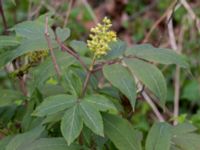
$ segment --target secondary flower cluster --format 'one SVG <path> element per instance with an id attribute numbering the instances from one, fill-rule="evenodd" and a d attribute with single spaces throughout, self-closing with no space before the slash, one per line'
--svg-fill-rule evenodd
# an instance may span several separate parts
<path id="1" fill-rule="evenodd" d="M 41 50 L 39 51 L 30 52 L 27 54 L 29 61 L 29 63 L 39 63 L 37 62 L 41 61 L 41 59 L 46 57 L 47 55 L 48 57 L 48 50 Z"/>
<path id="2" fill-rule="evenodd" d="M 98 23 L 96 27 L 92 28 L 91 29 L 92 34 L 91 34 L 88 36 L 92 39 L 91 40 L 87 40 L 87 44 L 89 48 L 94 54 L 95 57 L 100 57 L 107 54 L 107 51 L 110 50 L 109 43 L 113 41 L 116 41 L 116 34 L 115 32 L 110 30 L 110 29 L 112 25 L 110 19 L 109 19 L 106 17 L 104 17 L 102 25 Z"/>

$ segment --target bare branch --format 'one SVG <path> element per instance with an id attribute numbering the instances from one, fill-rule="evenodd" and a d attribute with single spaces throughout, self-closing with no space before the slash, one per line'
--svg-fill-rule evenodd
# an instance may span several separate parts
<path id="1" fill-rule="evenodd" d="M 151 35 L 158 25 L 168 16 L 169 12 L 171 12 L 172 9 L 176 6 L 177 2 L 178 1 L 174 1 L 165 12 L 153 25 L 150 30 L 147 34 L 145 38 L 142 43 L 144 43 L 148 42 Z"/>
<path id="2" fill-rule="evenodd" d="M 196 29 L 197 27 L 199 34 L 200 32 L 200 20 L 194 12 L 191 7 L 187 2 L 186 0 L 180 0 L 180 2 L 185 8 L 188 12 L 192 19 L 193 20 L 194 20 L 196 24 Z"/>
<path id="3" fill-rule="evenodd" d="M 65 45 L 60 41 L 59 37 L 55 38 L 57 39 L 57 42 L 63 51 L 65 51 L 71 55 L 72 56 L 76 58 L 80 63 L 85 70 L 86 71 L 88 71 L 89 70 L 87 66 L 83 61 L 78 54 Z"/>

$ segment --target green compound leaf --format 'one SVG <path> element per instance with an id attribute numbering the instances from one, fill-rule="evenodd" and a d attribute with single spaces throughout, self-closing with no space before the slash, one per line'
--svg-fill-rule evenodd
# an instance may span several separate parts
<path id="1" fill-rule="evenodd" d="M 126 68 L 119 64 L 114 64 L 112 65 L 107 65 L 103 67 L 103 73 L 106 79 L 111 82 L 111 84 L 120 90 L 129 100 L 133 109 L 134 109 L 135 105 L 136 97 L 136 87 L 135 82 L 132 75 L 131 74 Z"/>
<path id="2" fill-rule="evenodd" d="M 78 137 L 83 127 L 83 122 L 81 118 L 80 117 L 78 107 L 76 104 L 75 106 L 74 106 L 66 111 L 62 119 L 61 124 L 61 130 L 62 134 L 66 140 L 69 146 L 77 137 Z"/>
<path id="3" fill-rule="evenodd" d="M 98 135 L 103 136 L 104 136 L 103 129 L 103 121 L 100 113 L 95 106 L 88 102 L 84 100 L 82 100 L 79 106 L 80 112 L 80 114 L 83 120 L 85 125 L 95 133 Z"/>
<path id="4" fill-rule="evenodd" d="M 46 98 L 36 109 L 33 113 L 34 116 L 44 116 L 53 114 L 66 109 L 72 106 L 76 103 L 76 97 L 75 97 L 71 95 L 64 94 L 60 94 L 60 95 L 51 96 Z"/>
<path id="5" fill-rule="evenodd" d="M 117 112 L 117 110 L 115 106 L 112 102 L 111 100 L 110 100 L 106 97 L 102 95 L 96 94 L 92 94 L 94 95 L 89 95 L 84 98 L 84 100 L 85 100 L 90 103 L 94 105 L 95 105 L 96 108 L 100 111 L 106 111 Z"/>

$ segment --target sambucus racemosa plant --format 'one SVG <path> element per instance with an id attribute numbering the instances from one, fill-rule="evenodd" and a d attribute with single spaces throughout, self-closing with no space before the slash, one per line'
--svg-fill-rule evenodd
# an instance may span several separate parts
<path id="1" fill-rule="evenodd" d="M 3 107 L 14 106 L 22 108 L 22 116 L 17 119 L 20 120 L 20 133 L 14 136 L 10 136 L 3 140 L 3 148 L 7 150 L 40 150 L 47 149 L 51 150 L 56 149 L 100 149 L 141 150 L 144 148 L 147 150 L 171 150 L 195 147 L 191 150 L 197 150 L 200 146 L 198 142 L 190 144 L 185 141 L 200 136 L 194 132 L 197 129 L 189 123 L 184 123 L 177 126 L 173 126 L 163 121 L 167 121 L 161 112 L 165 107 L 165 101 L 167 94 L 167 88 L 165 79 L 161 71 L 158 69 L 157 64 L 162 64 L 166 65 L 175 64 L 188 69 L 188 65 L 184 58 L 169 49 L 163 48 L 156 48 L 148 44 L 135 45 L 128 48 L 123 41 L 118 40 L 115 32 L 110 30 L 112 25 L 110 20 L 106 16 L 102 23 L 91 29 L 92 34 L 89 37 L 86 45 L 83 41 L 69 40 L 70 32 L 69 28 L 56 28 L 54 32 L 49 26 L 49 21 L 42 16 L 34 21 L 26 21 L 12 27 L 17 36 L 7 36 L 1 38 L 7 41 L 0 46 L 4 49 L 0 62 L 1 68 L 7 64 L 12 62 L 20 62 L 14 71 L 8 71 L 12 78 L 19 78 L 22 84 L 23 95 L 13 90 L 8 91 L 15 96 L 0 106 Z M 131 116 L 123 108 L 128 108 L 133 116 L 135 110 L 136 100 L 140 95 L 150 106 L 161 123 L 155 123 L 149 132 L 144 147 L 141 142 L 144 141 L 142 133 L 131 124 L 128 120 Z M 151 96 L 159 101 L 160 109 L 152 101 Z M 123 105 L 123 101 L 128 101 L 128 106 Z M 183 137 L 191 137 L 187 140 Z M 50 50 L 50 54 L 46 53 Z"/>

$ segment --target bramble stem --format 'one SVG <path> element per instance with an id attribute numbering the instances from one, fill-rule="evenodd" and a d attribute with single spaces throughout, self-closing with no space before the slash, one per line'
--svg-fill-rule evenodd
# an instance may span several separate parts
<path id="1" fill-rule="evenodd" d="M 45 36 L 50 52 L 50 53 L 54 67 L 55 70 L 58 77 L 59 79 L 61 77 L 61 73 L 58 65 L 56 61 L 56 58 L 54 54 L 53 49 L 51 42 L 50 36 L 48 30 L 48 17 L 46 17 L 45 30 Z"/>
<path id="2" fill-rule="evenodd" d="M 89 68 L 88 70 L 87 66 L 83 61 L 78 54 L 62 43 L 61 42 L 59 38 L 57 36 L 56 38 L 57 42 L 63 51 L 66 51 L 68 53 L 80 62 L 80 63 L 85 70 L 85 71 L 89 71 Z"/>

